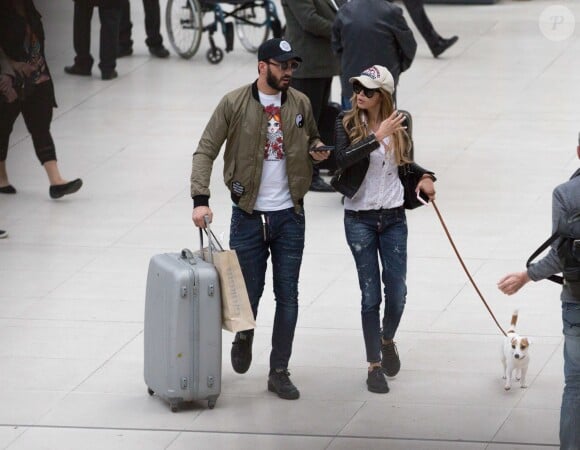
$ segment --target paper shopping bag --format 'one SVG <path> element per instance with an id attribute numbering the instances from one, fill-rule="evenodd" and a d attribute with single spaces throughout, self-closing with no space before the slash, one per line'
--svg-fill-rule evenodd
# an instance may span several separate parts
<path id="1" fill-rule="evenodd" d="M 252 329 L 256 327 L 256 322 L 251 307 L 245 283 L 241 269 L 235 250 L 225 250 L 213 252 L 213 262 L 217 270 L 219 276 L 222 301 L 222 328 L 231 332 L 235 332 Z"/>

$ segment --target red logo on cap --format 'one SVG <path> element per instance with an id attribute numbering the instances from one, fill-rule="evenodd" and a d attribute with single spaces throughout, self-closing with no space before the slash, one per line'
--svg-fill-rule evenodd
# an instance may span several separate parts
<path id="1" fill-rule="evenodd" d="M 378 69 L 374 66 L 364 70 L 361 75 L 363 75 L 375 80 L 380 78 L 380 73 Z"/>

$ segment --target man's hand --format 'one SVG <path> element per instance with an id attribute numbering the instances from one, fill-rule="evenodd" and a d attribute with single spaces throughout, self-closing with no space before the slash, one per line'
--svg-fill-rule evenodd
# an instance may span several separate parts
<path id="1" fill-rule="evenodd" d="M 23 62 L 11 61 L 11 65 L 14 71 L 15 72 L 21 76 L 26 77 L 30 76 L 35 70 L 35 66 L 29 63 Z"/>
<path id="2" fill-rule="evenodd" d="M 528 282 L 531 281 L 526 271 L 521 272 L 517 272 L 509 274 L 504 277 L 499 281 L 497 285 L 500 290 L 505 294 L 510 295 L 514 294 L 519 291 L 520 288 Z"/>
<path id="3" fill-rule="evenodd" d="M 318 161 L 322 161 L 327 159 L 330 155 L 330 151 L 318 151 L 310 150 L 310 155 L 314 160 Z M 316 146 L 316 148 L 322 147 L 325 145 L 321 142 L 319 142 Z"/>
<path id="4" fill-rule="evenodd" d="M 195 225 L 200 228 L 205 229 L 206 225 L 204 217 L 207 216 L 209 217 L 209 223 L 211 223 L 213 219 L 213 213 L 211 209 L 207 206 L 198 206 L 193 209 L 192 218 Z"/>
<path id="5" fill-rule="evenodd" d="M 0 95 L 4 95 L 8 103 L 10 103 L 17 99 L 18 96 L 16 91 L 13 87 L 12 82 L 12 78 L 7 75 L 0 75 Z"/>

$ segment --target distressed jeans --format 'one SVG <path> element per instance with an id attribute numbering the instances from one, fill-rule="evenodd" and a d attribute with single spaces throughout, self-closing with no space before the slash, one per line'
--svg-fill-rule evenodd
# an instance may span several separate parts
<path id="1" fill-rule="evenodd" d="M 404 207 L 369 211 L 345 211 L 344 223 L 347 241 L 355 260 L 362 297 L 361 304 L 362 325 L 368 362 L 381 362 L 381 330 L 380 309 L 382 300 L 381 283 L 382 281 L 385 301 L 382 323 L 382 337 L 388 340 L 394 338 L 402 316 L 406 300 L 407 242 L 408 231 Z M 382 267 L 382 272 L 379 267 L 379 262 Z"/>
<path id="2" fill-rule="evenodd" d="M 255 211 L 250 215 L 234 205 L 232 213 L 230 228 L 230 248 L 236 250 L 246 285 L 254 316 L 257 317 L 259 302 L 264 290 L 267 261 L 271 253 L 273 280 L 273 287 L 276 305 L 272 336 L 272 349 L 270 357 L 270 369 L 286 369 L 291 355 L 294 335 L 298 314 L 298 282 L 304 246 L 305 228 L 305 214 L 297 214 L 293 208 L 278 211 L 264 212 Z"/>
<path id="3" fill-rule="evenodd" d="M 565 385 L 562 400 L 560 422 L 560 445 L 562 450 L 576 450 L 580 449 L 580 304 L 563 302 L 562 307 L 563 333 L 565 338 L 564 347 L 564 367 Z"/>

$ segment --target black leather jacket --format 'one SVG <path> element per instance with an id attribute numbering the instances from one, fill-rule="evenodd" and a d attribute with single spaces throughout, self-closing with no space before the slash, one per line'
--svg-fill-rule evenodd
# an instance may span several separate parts
<path id="1" fill-rule="evenodd" d="M 347 197 L 351 198 L 357 193 L 367 173 L 370 162 L 370 154 L 380 146 L 380 144 L 373 134 L 359 142 L 351 145 L 350 139 L 343 125 L 342 121 L 344 114 L 343 112 L 338 115 L 335 125 L 335 136 L 336 142 L 335 149 L 331 156 L 331 160 L 334 166 L 338 169 L 338 173 L 332 178 L 331 183 L 333 188 Z M 416 173 L 418 179 L 425 174 L 430 174 L 435 181 L 434 173 L 421 167 L 413 161 L 412 163 L 400 165 L 398 169 L 400 179 L 408 172 Z"/>

